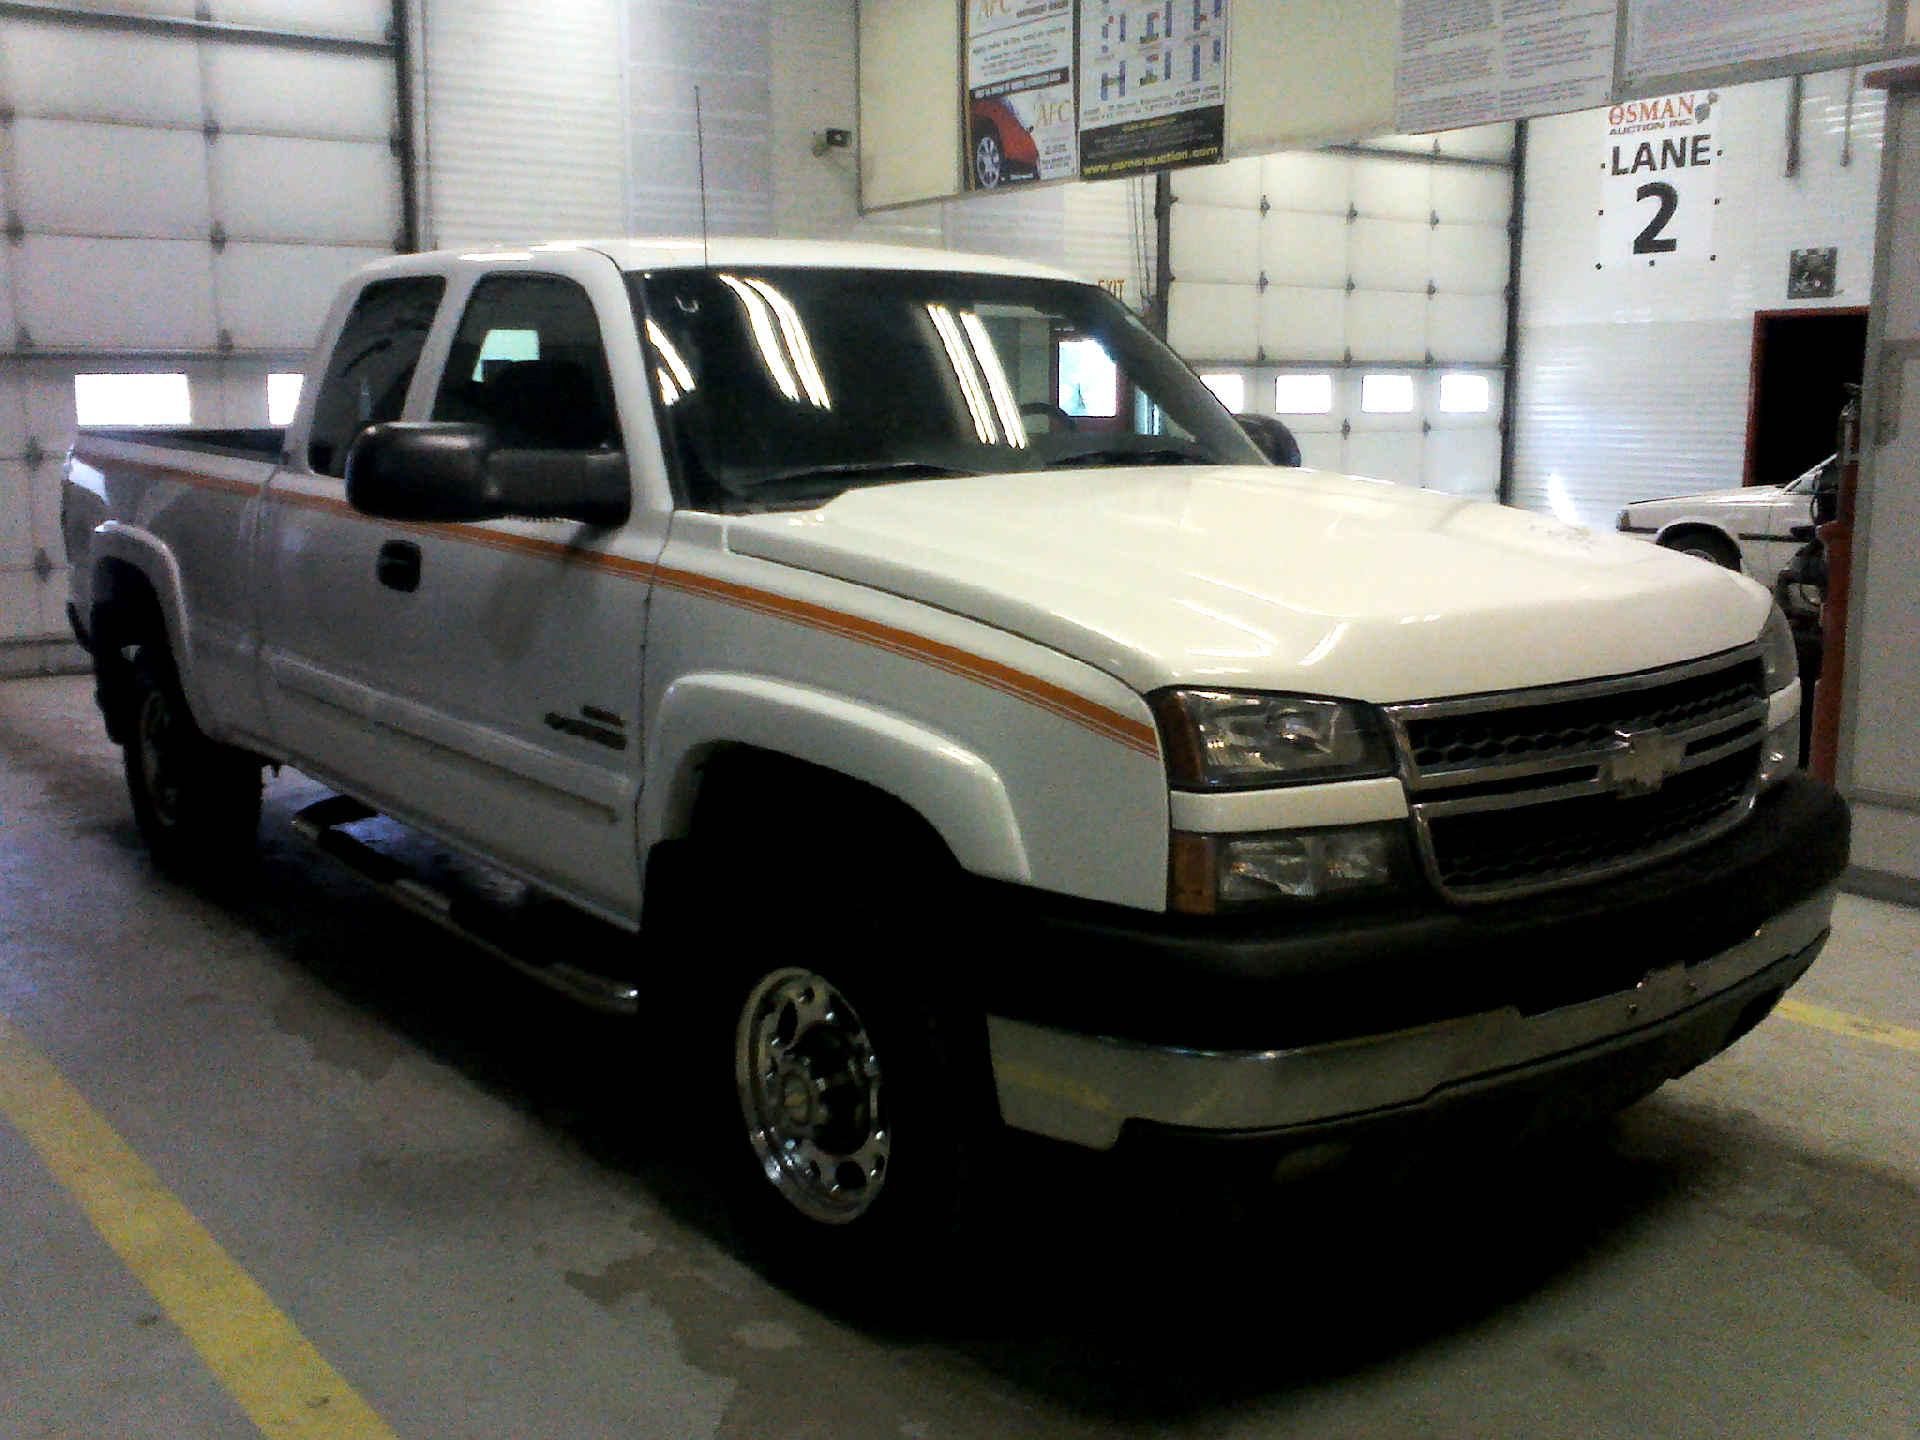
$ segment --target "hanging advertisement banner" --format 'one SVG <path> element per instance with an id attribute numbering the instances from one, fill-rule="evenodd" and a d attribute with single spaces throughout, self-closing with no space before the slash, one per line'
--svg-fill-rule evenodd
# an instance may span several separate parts
<path id="1" fill-rule="evenodd" d="M 1404 133 L 1422 133 L 1584 109 L 1605 103 L 1611 97 L 1618 12 L 1614 0 L 1482 0 L 1468 5 L 1456 0 L 1403 0 L 1395 92 L 1397 128 Z"/>
<path id="2" fill-rule="evenodd" d="M 989 190 L 1012 184 L 1074 177 L 1078 160 L 1074 109 L 1073 0 L 965 0 L 964 19 L 966 126 L 965 184 L 968 190 Z"/>
<path id="3" fill-rule="evenodd" d="M 1229 0 L 1080 0 L 1080 178 L 1096 180 L 1172 167 L 1218 162 L 1224 157 Z"/>
<path id="4" fill-rule="evenodd" d="M 1714 214 L 1719 203 L 1717 173 L 1723 156 L 1715 134 L 1720 95 L 1711 91 L 1697 91 L 1617 104 L 1605 111 L 1606 134 L 1602 152 L 1597 269 L 1652 268 L 1671 262 L 1711 262 L 1717 259 L 1714 247 Z"/>
<path id="5" fill-rule="evenodd" d="M 1625 0 L 1626 28 L 1621 82 L 1623 91 L 1646 86 L 1668 77 L 1790 59 L 1806 59 L 1811 70 L 1817 57 L 1883 52 L 1891 37 L 1889 0 L 1726 0 L 1710 5 L 1694 0 Z"/>

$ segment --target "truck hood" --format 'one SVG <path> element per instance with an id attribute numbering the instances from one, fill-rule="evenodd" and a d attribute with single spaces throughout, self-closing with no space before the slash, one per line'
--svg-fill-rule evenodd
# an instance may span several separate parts
<path id="1" fill-rule="evenodd" d="M 1677 663 L 1755 640 L 1770 604 L 1761 587 L 1717 566 L 1519 510 L 1329 473 L 1258 467 L 1132 467 L 944 479 L 849 491 L 816 511 L 739 517 L 727 523 L 727 545 L 736 552 L 861 584 L 973 618 L 1079 658 L 1144 692 L 1170 683 L 1274 689 L 1388 702 L 1556 683 Z"/>

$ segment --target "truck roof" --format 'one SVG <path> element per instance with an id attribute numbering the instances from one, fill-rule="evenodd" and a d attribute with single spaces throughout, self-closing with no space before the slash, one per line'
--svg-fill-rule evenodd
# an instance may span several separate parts
<path id="1" fill-rule="evenodd" d="M 707 243 L 696 237 L 633 237 L 545 242 L 521 247 L 485 247 L 443 250 L 395 257 L 375 267 L 383 273 L 442 268 L 449 262 L 498 262 L 529 259 L 545 251 L 588 250 L 601 252 L 629 272 L 708 266 L 794 266 L 867 269 L 960 271 L 1077 281 L 1084 279 L 1057 268 L 1007 257 L 956 252 L 937 248 L 833 241 L 727 236 L 714 236 Z"/>

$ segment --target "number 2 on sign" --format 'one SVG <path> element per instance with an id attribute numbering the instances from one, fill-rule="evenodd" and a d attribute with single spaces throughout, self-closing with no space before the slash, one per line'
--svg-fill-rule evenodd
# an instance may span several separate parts
<path id="1" fill-rule="evenodd" d="M 1677 211 L 1679 200 L 1678 192 L 1673 185 L 1663 182 L 1650 182 L 1640 185 L 1636 192 L 1636 202 L 1657 199 L 1659 208 L 1653 218 L 1636 236 L 1633 243 L 1633 254 L 1657 254 L 1674 252 L 1679 247 L 1677 238 L 1665 237 L 1663 233 Z"/>

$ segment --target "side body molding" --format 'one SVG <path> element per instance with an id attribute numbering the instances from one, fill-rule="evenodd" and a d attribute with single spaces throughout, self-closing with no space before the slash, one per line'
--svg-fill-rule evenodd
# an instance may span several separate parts
<path id="1" fill-rule="evenodd" d="M 684 835 L 690 818 L 701 760 L 719 745 L 744 744 L 807 762 L 874 786 L 910 807 L 932 826 L 964 869 L 981 876 L 1014 881 L 1030 881 L 1031 872 L 1014 811 L 998 774 L 985 759 L 931 730 L 889 712 L 824 691 L 762 676 L 696 672 L 676 678 L 664 692 L 649 738 L 646 777 L 640 804 L 640 834 L 644 843 Z"/>

